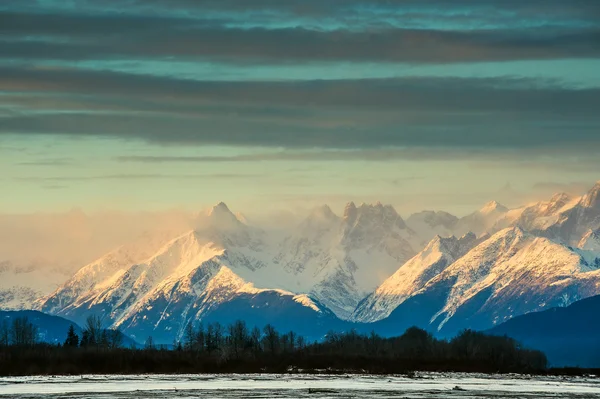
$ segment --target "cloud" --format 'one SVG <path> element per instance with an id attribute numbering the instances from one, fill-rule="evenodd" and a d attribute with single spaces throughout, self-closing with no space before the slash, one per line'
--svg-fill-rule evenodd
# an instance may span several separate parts
<path id="1" fill-rule="evenodd" d="M 340 150 L 331 149 L 313 150 L 292 150 L 225 156 L 190 156 L 134 155 L 118 156 L 113 159 L 123 163 L 161 164 L 166 163 L 220 163 L 293 161 L 298 162 L 333 162 L 366 161 L 370 163 L 397 161 L 426 162 L 437 161 L 466 163 L 474 169 L 504 170 L 508 169 L 523 170 L 537 170 L 541 171 L 556 170 L 563 172 L 586 173 L 600 168 L 600 160 L 596 155 L 598 143 L 587 147 L 561 146 L 552 148 L 548 147 L 511 149 L 489 147 L 485 148 L 453 147 L 415 147 L 380 149 Z M 570 191 L 573 186 L 568 190 L 557 186 L 553 188 L 546 188 L 546 192 L 551 191 Z M 391 183 L 398 184 L 407 181 L 404 178 Z M 587 187 L 590 183 L 581 183 L 578 187 Z M 410 176 L 410 181 L 418 178 Z M 541 186 L 535 188 L 542 190 Z"/>
<path id="2" fill-rule="evenodd" d="M 73 165 L 73 159 L 69 158 L 47 158 L 45 159 L 41 159 L 29 161 L 24 161 L 16 163 L 16 165 L 25 166 L 45 166 L 43 167 L 52 166 L 58 166 Z"/>
<path id="3" fill-rule="evenodd" d="M 597 133 L 600 126 L 600 89 L 571 89 L 549 82 L 504 78 L 474 79 L 448 78 L 418 78 L 339 80 L 235 82 L 200 81 L 102 71 L 0 67 L 0 89 L 31 98 L 47 97 L 42 108 L 36 100 L 30 105 L 21 100 L 19 112 L 0 118 L 0 134 L 43 134 L 79 136 L 105 136 L 126 139 L 141 139 L 156 143 L 274 147 L 302 149 L 318 148 L 335 149 L 379 149 L 386 146 L 432 148 L 466 147 L 472 152 L 482 148 L 512 148 L 573 147 L 598 148 L 600 138 Z M 347 155 L 330 154 L 334 157 Z"/>
<path id="4" fill-rule="evenodd" d="M 405 62 L 418 63 L 448 63 L 455 62 L 587 58 L 600 56 L 600 26 L 587 24 L 571 26 L 523 27 L 460 29 L 436 29 L 435 25 L 416 28 L 389 26 L 379 12 L 373 25 L 362 29 L 344 20 L 340 26 L 330 31 L 310 26 L 270 27 L 260 23 L 250 28 L 233 26 L 230 21 L 214 18 L 198 18 L 167 16 L 152 14 L 103 13 L 88 14 L 64 13 L 49 14 L 0 10 L 0 33 L 5 37 L 0 43 L 2 57 L 32 60 L 162 59 L 200 59 L 241 64 L 334 61 Z M 430 7 L 429 16 L 436 14 Z"/>
<path id="5" fill-rule="evenodd" d="M 149 180 L 160 179 L 177 180 L 190 179 L 194 180 L 209 179 L 244 179 L 261 177 L 263 175 L 249 174 L 222 173 L 212 174 L 162 174 L 158 173 L 132 174 L 122 173 L 124 174 L 113 174 L 86 176 L 39 176 L 15 177 L 13 180 L 25 182 L 83 182 L 90 181 L 113 180 Z"/>
<path id="6" fill-rule="evenodd" d="M 51 184 L 49 185 L 45 185 L 41 188 L 43 188 L 47 190 L 60 190 L 68 188 L 68 186 L 64 185 L 55 184 Z"/>

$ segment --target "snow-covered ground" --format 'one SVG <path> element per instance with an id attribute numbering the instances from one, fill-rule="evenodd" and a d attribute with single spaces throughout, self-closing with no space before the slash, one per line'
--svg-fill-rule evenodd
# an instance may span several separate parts
<path id="1" fill-rule="evenodd" d="M 50 377 L 46 376 L 0 378 L 0 398 L 64 398 L 66 394 L 70 398 L 157 398 L 162 397 L 193 398 L 264 398 L 268 397 L 289 398 L 307 397 L 316 398 L 387 398 L 391 397 L 414 398 L 489 398 L 559 398 L 600 397 L 600 379 L 588 377 L 567 378 L 563 377 L 535 377 L 511 375 L 507 376 L 447 373 L 419 373 L 414 379 L 401 376 L 317 375 L 155 375 L 112 376 L 98 375 Z"/>

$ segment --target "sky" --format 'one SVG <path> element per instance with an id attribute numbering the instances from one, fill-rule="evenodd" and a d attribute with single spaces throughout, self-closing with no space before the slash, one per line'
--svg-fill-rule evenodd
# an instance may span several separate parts
<path id="1" fill-rule="evenodd" d="M 392 203 L 402 215 L 425 209 L 447 210 L 461 216 L 495 199 L 511 207 L 550 196 L 557 191 L 581 193 L 600 177 L 600 2 L 588 0 L 141 0 L 9 0 L 0 4 L 0 213 L 56 212 L 71 209 L 140 211 L 178 208 L 199 209 L 224 200 L 232 209 L 250 214 L 278 210 L 299 210 L 326 203 L 339 211 L 347 201 Z"/>

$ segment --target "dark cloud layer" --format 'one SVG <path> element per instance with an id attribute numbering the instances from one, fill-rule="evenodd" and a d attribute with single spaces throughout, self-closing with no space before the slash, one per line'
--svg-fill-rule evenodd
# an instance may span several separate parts
<path id="1" fill-rule="evenodd" d="M 353 148 L 392 146 L 475 146 L 508 147 L 598 143 L 600 89 L 567 89 L 554 85 L 543 86 L 527 80 L 509 79 L 474 79 L 422 78 L 284 82 L 207 82 L 106 72 L 71 70 L 0 68 L 0 86 L 21 96 L 21 108 L 9 116 L 0 118 L 0 133 L 90 135 L 145 139 L 154 142 L 296 147 Z M 45 108 L 40 108 L 40 95 L 49 97 Z"/>
<path id="2" fill-rule="evenodd" d="M 460 31 L 388 28 L 359 31 L 340 29 L 329 31 L 312 30 L 302 27 L 273 29 L 259 28 L 245 29 L 222 26 L 220 21 L 119 15 L 58 15 L 0 12 L 0 33 L 6 37 L 0 44 L 4 57 L 27 59 L 90 60 L 105 58 L 126 59 L 175 57 L 181 60 L 200 59 L 236 63 L 266 63 L 330 61 L 413 62 L 435 63 L 532 59 L 586 58 L 600 56 L 600 27 L 565 28 L 487 29 Z M 21 40 L 24 35 L 32 36 L 27 40 Z M 51 40 L 55 36 L 62 40 Z"/>
<path id="3" fill-rule="evenodd" d="M 409 0 L 404 1 L 362 0 L 218 0 L 75 0 L 71 2 L 26 0 L 0 5 L 0 134 L 92 136 L 145 140 L 157 144 L 207 144 L 293 148 L 368 149 L 387 147 L 438 148 L 460 147 L 483 148 L 584 147 L 589 150 L 600 146 L 600 88 L 568 89 L 556 82 L 511 78 L 484 79 L 432 78 L 321 80 L 316 77 L 302 81 L 209 81 L 187 80 L 177 76 L 161 77 L 149 73 L 150 67 L 130 74 L 107 71 L 87 69 L 75 61 L 85 60 L 88 69 L 98 61 L 142 63 L 148 61 L 227 62 L 246 69 L 285 63 L 296 65 L 325 61 L 336 63 L 377 62 L 420 64 L 519 60 L 596 59 L 600 58 L 600 2 L 584 0 L 475 1 Z"/>

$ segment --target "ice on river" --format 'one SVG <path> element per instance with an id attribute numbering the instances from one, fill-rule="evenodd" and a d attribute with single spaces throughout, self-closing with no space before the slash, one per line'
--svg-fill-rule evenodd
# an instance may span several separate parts
<path id="1" fill-rule="evenodd" d="M 419 373 L 413 378 L 402 376 L 331 375 L 270 375 L 266 374 L 252 375 L 135 375 L 125 376 L 105 375 L 12 377 L 0 378 L 0 398 L 92 398 L 96 399 L 133 398 L 344 398 L 559 398 L 581 398 L 600 397 L 600 379 L 593 377 L 538 377 L 514 375 L 497 375 L 442 373 Z"/>

